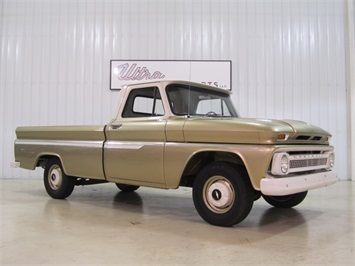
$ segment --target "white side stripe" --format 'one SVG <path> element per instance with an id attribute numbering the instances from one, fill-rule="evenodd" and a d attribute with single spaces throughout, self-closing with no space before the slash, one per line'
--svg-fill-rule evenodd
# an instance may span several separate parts
<path id="1" fill-rule="evenodd" d="M 138 150 L 144 147 L 145 146 L 164 146 L 165 143 L 163 142 L 129 142 L 111 141 L 107 141 L 105 144 L 105 149 L 123 149 Z"/>
<path id="2" fill-rule="evenodd" d="M 23 140 L 19 139 L 21 140 L 15 140 L 15 144 L 18 145 L 33 145 L 54 146 L 62 146 L 81 147 L 98 148 L 102 148 L 103 142 L 104 141 L 86 141 L 66 140 Z"/>

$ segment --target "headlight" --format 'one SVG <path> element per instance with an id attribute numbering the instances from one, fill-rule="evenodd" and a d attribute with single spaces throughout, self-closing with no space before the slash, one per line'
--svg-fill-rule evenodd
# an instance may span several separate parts
<path id="1" fill-rule="evenodd" d="M 285 174 L 288 172 L 289 166 L 289 160 L 287 156 L 285 155 L 283 155 L 281 159 L 281 171 L 284 175 Z"/>
<path id="2" fill-rule="evenodd" d="M 286 175 L 289 173 L 290 165 L 290 158 L 288 154 L 286 153 L 276 153 L 275 155 L 274 153 L 271 169 L 271 173 L 274 175 L 279 176 Z"/>
<path id="3" fill-rule="evenodd" d="M 330 168 L 334 167 L 335 161 L 335 154 L 333 153 L 331 153 L 329 157 L 329 168 Z"/>

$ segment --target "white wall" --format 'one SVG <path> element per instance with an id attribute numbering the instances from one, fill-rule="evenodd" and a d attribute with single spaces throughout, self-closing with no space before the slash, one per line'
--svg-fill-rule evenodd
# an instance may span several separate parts
<path id="1" fill-rule="evenodd" d="M 14 130 L 17 126 L 28 125 L 78 124 L 105 123 L 111 118 L 114 109 L 117 92 L 109 90 L 109 59 L 232 60 L 233 99 L 243 117 L 289 118 L 303 120 L 322 127 L 334 134 L 332 141 L 337 153 L 337 169 L 340 179 L 350 179 L 347 169 L 348 145 L 347 126 L 345 26 L 346 0 L 278 1 L 143 1 L 54 1 L 25 1 L 3 0 L 0 4 L 0 124 L 0 177 L 39 177 L 41 173 L 9 168 L 13 157 Z"/>
<path id="2" fill-rule="evenodd" d="M 347 51 L 346 55 L 347 63 L 347 86 L 348 120 L 348 137 L 349 141 L 348 150 L 349 148 L 348 157 L 348 165 L 349 173 L 352 179 L 355 180 L 355 117 L 355 105 L 351 103 L 355 103 L 355 0 L 347 0 L 347 28 L 346 43 Z"/>

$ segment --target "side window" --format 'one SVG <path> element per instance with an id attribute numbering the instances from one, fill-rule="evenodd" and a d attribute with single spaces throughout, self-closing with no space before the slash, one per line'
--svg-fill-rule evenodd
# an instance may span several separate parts
<path id="1" fill-rule="evenodd" d="M 123 112 L 122 117 L 141 117 L 160 116 L 164 115 L 164 110 L 159 91 L 158 87 L 151 87 L 147 88 L 141 88 L 132 90 L 129 95 Z"/>
<path id="2" fill-rule="evenodd" d="M 231 116 L 231 115 L 225 101 L 224 101 L 220 99 L 207 99 L 205 100 L 201 100 L 198 104 L 197 108 L 196 113 L 202 115 L 211 112 L 218 116 L 227 116 L 227 117 Z"/>

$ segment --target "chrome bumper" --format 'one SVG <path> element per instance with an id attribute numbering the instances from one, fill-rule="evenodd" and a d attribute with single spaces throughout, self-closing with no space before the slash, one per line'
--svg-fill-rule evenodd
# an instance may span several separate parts
<path id="1" fill-rule="evenodd" d="M 263 178 L 260 183 L 261 191 L 264 195 L 275 196 L 279 196 L 288 195 L 323 187 L 331 185 L 337 182 L 337 178 L 336 174 L 332 170 L 327 172 L 316 173 L 314 174 L 301 175 L 290 177 L 285 177 L 277 178 L 270 176 Z"/>

